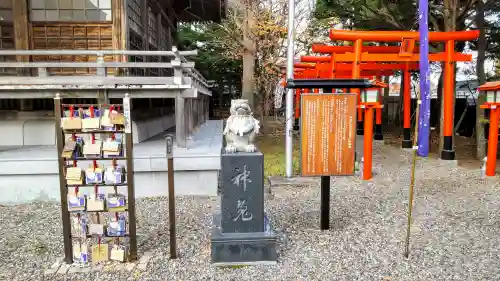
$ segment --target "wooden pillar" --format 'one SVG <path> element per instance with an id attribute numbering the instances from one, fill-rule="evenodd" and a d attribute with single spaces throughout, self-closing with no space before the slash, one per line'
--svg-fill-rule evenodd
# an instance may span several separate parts
<path id="1" fill-rule="evenodd" d="M 189 121 L 188 126 L 189 124 L 188 131 L 188 135 L 189 139 L 192 139 L 192 134 L 194 130 L 194 118 L 193 114 L 194 104 L 194 100 L 193 98 L 189 98 L 188 101 L 188 113 L 187 111 L 188 116 L 187 117 Z"/>
<path id="2" fill-rule="evenodd" d="M 197 127 L 196 108 L 197 110 L 197 98 L 192 98 L 191 101 L 191 112 L 192 128 L 192 132 L 196 132 L 195 131 Z"/>
<path id="3" fill-rule="evenodd" d="M 149 34 L 149 30 L 148 17 L 149 19 L 148 12 L 148 0 L 141 0 L 141 6 L 140 4 L 141 12 L 141 17 L 143 29 L 142 39 L 143 43 L 143 47 L 142 45 L 143 50 L 149 50 L 149 39 L 148 41 Z M 149 70 L 145 68 L 144 71 L 144 75 L 147 76 L 149 75 Z M 143 62 L 147 62 L 148 60 L 148 56 L 143 56 Z"/>
<path id="4" fill-rule="evenodd" d="M 16 50 L 29 50 L 29 35 L 28 12 L 28 0 L 12 0 L 13 19 L 13 23 L 15 36 L 15 46 Z M 18 56 L 16 59 L 19 61 L 29 61 L 29 56 Z"/>
<path id="5" fill-rule="evenodd" d="M 192 126 L 191 125 L 191 110 L 192 100 L 193 99 L 189 98 L 187 100 L 186 98 L 185 107 L 184 116 L 186 127 L 185 125 L 186 135 L 186 139 L 189 140 L 191 139 Z"/>
<path id="6" fill-rule="evenodd" d="M 148 51 L 149 47 L 149 39 L 148 41 L 149 33 L 149 25 L 148 21 L 149 17 L 148 10 L 149 5 L 148 4 L 148 0 L 141 0 L 141 17 L 143 28 L 143 33 L 142 37 L 143 41 L 143 49 Z"/>
<path id="7" fill-rule="evenodd" d="M 208 121 L 210 117 L 210 97 L 207 97 L 205 103 L 206 101 L 205 116 L 205 120 Z"/>
<path id="8" fill-rule="evenodd" d="M 201 120 L 202 110 L 201 105 L 201 101 L 203 97 L 203 95 L 196 99 L 196 108 L 194 113 L 196 117 L 196 127 L 198 127 L 200 126 L 202 122 Z"/>
<path id="9" fill-rule="evenodd" d="M 112 45 L 114 50 L 127 50 L 127 40 L 126 36 L 127 32 L 126 27 L 127 27 L 126 22 L 126 10 L 125 1 L 121 0 L 112 0 Z M 118 68 L 114 70 L 114 75 L 117 76 L 128 75 L 128 69 L 122 69 Z M 114 61 L 123 62 L 127 62 L 127 56 L 114 56 Z"/>
<path id="10" fill-rule="evenodd" d="M 124 7 L 125 1 L 121 0 L 112 0 L 112 41 L 113 49 L 118 50 L 126 50 L 126 36 L 127 31 L 125 30 L 126 26 L 126 19 L 125 12 L 126 8 Z M 120 61 L 121 59 L 119 56 L 115 57 L 115 61 Z"/>
<path id="11" fill-rule="evenodd" d="M 108 94 L 107 90 L 103 89 L 104 90 L 98 90 L 97 95 L 97 103 L 100 104 L 107 104 L 109 103 Z"/>
<path id="12" fill-rule="evenodd" d="M 210 98 L 210 96 L 205 96 L 203 100 L 203 105 L 204 103 L 203 110 L 203 123 L 206 123 L 208 119 L 208 115 L 207 115 L 209 108 L 209 104 L 208 102 Z"/>
<path id="13" fill-rule="evenodd" d="M 197 99 L 197 105 L 195 115 L 196 113 L 197 122 L 197 126 L 200 127 L 202 123 L 202 114 L 203 116 L 202 107 L 203 95 L 200 95 Z"/>
<path id="14" fill-rule="evenodd" d="M 198 128 L 198 111 L 197 113 L 198 107 L 198 99 L 200 98 L 195 98 L 193 99 L 192 100 L 192 120 L 193 132 L 195 132 Z"/>
<path id="15" fill-rule="evenodd" d="M 199 114 L 200 118 L 200 125 L 204 123 L 205 121 L 205 100 L 206 96 L 202 96 L 200 99 L 199 104 L 200 104 L 199 108 L 200 110 Z"/>
<path id="16" fill-rule="evenodd" d="M 175 111 L 176 133 L 176 141 L 178 146 L 182 148 L 186 148 L 186 141 L 185 120 L 185 99 L 179 95 L 179 96 L 176 97 L 175 102 Z"/>
<path id="17" fill-rule="evenodd" d="M 205 102 L 205 97 L 203 94 L 200 98 L 199 103 L 199 114 L 198 112 L 200 126 L 204 123 L 205 111 L 204 112 Z"/>
<path id="18" fill-rule="evenodd" d="M 29 39 L 29 35 L 28 10 L 28 0 L 12 0 L 13 25 L 15 38 L 15 50 L 30 50 Z M 33 110 L 33 99 L 21 99 L 20 104 L 20 111 Z M 29 76 L 29 69 L 22 68 L 18 70 L 18 75 L 23 76 Z M 17 56 L 15 61 L 22 62 L 29 62 L 29 56 Z"/>

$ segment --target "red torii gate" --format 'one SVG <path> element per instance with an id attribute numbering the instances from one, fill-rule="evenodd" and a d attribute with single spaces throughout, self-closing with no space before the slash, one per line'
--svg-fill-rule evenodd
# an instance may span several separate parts
<path id="1" fill-rule="evenodd" d="M 336 62 L 353 62 L 352 78 L 358 78 L 360 75 L 360 63 L 365 62 L 417 62 L 421 59 L 416 51 L 415 44 L 420 38 L 419 32 L 413 31 L 361 31 L 335 30 L 331 29 L 329 36 L 331 40 L 340 41 L 352 41 L 354 44 L 354 52 L 350 53 L 332 53 L 332 59 Z M 429 54 L 429 61 L 436 61 L 445 62 L 444 73 L 444 92 L 443 96 L 444 110 L 443 126 L 444 144 L 441 154 L 441 158 L 445 160 L 455 160 L 455 154 L 452 135 L 453 133 L 453 110 L 454 74 L 454 63 L 458 61 L 471 61 L 473 56 L 455 52 L 455 41 L 468 41 L 477 39 L 479 36 L 479 30 L 472 31 L 442 32 L 429 32 L 429 42 L 445 42 L 445 52 L 433 54 Z M 379 53 L 375 54 L 363 51 L 368 46 L 364 47 L 362 42 L 401 42 L 401 46 L 398 54 L 390 53 Z"/>
<path id="2" fill-rule="evenodd" d="M 366 109 L 366 115 L 364 143 L 364 162 L 363 179 L 372 179 L 372 144 L 373 122 L 373 110 L 376 110 L 382 107 L 378 100 L 374 102 L 370 102 L 367 100 L 358 105 L 358 107 Z M 331 76 L 331 72 L 327 70 L 318 70 L 316 66 L 309 64 L 295 64 L 294 78 L 301 79 L 327 78 Z M 364 70 L 362 73 L 361 78 L 366 78 L 371 79 L 377 75 L 390 75 L 394 74 L 394 71 L 388 70 L 379 71 L 369 70 Z M 300 110 L 299 106 L 301 93 L 299 88 L 295 95 L 295 112 L 296 122 L 300 116 Z M 374 88 L 366 89 L 368 91 L 376 90 L 379 97 L 381 94 L 380 89 L 388 86 L 382 82 L 374 81 Z M 351 72 L 347 71 L 339 72 L 336 74 L 336 78 L 350 78 Z M 319 93 L 319 89 L 314 89 L 314 93 Z M 306 94 L 310 89 L 303 89 Z M 376 120 L 381 123 L 381 118 Z"/>
<path id="3" fill-rule="evenodd" d="M 388 65 L 394 69 L 401 70 L 403 77 L 403 133 L 402 148 L 412 148 L 411 133 L 411 75 L 410 71 L 419 69 L 419 64 L 416 62 L 405 62 L 403 63 L 399 63 L 383 64 L 379 63 L 378 65 L 388 67 Z M 339 53 L 351 53 L 355 51 L 355 46 L 330 46 L 319 44 L 313 44 L 312 47 L 313 52 L 331 55 L 328 57 L 320 57 L 322 61 L 333 61 L 336 63 L 335 59 Z M 400 46 L 362 46 L 362 52 L 370 52 L 376 54 L 400 54 L 402 49 Z M 382 107 L 376 110 L 377 121 L 375 138 L 383 141 L 382 126 Z M 359 135 L 363 135 L 363 119 L 362 110 L 358 109 L 358 128 L 362 128 L 357 130 Z M 414 48 L 412 49 L 408 47 L 407 53 L 419 53 L 419 48 Z M 302 57 L 303 61 L 313 61 L 315 57 Z M 365 64 L 371 64 L 369 63 L 361 63 L 360 68 Z"/>
<path id="4" fill-rule="evenodd" d="M 404 95 L 404 128 L 408 128 L 407 133 L 403 141 L 403 147 L 411 147 L 411 142 L 409 133 L 411 113 L 410 74 L 409 70 L 418 70 L 419 64 L 414 62 L 408 63 L 380 63 L 371 62 L 358 64 L 363 74 L 373 76 L 377 80 L 382 80 L 381 76 L 392 76 L 398 70 L 404 69 L 405 80 Z M 339 78 L 340 72 L 348 72 L 352 75 L 342 76 L 342 78 L 352 78 L 353 63 L 336 63 L 334 56 L 336 52 L 340 52 L 352 50 L 352 47 L 347 46 L 329 46 L 313 44 L 313 50 L 324 52 L 324 51 L 335 52 L 330 56 L 302 56 L 300 60 L 305 63 L 296 63 L 293 67 L 311 68 L 315 68 L 321 71 L 332 71 L 332 76 L 324 75 L 323 78 Z M 376 109 L 376 115 L 375 140 L 383 140 L 382 123 L 382 107 Z M 367 50 L 376 51 L 382 53 L 388 53 L 399 50 L 399 47 L 375 46 L 363 46 L 363 50 Z M 364 135 L 362 120 L 363 121 L 362 109 L 358 109 L 358 135 Z M 366 70 L 372 70 L 374 73 L 367 73 Z M 378 91 L 383 91 L 380 87 Z M 305 62 L 316 63 L 310 64 Z"/>

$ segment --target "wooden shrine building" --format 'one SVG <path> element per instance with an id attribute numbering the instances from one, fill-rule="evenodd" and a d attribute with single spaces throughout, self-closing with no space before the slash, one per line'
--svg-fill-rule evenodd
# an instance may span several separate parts
<path id="1" fill-rule="evenodd" d="M 21 119 L 34 117 L 38 118 L 40 114 L 49 114 L 53 111 L 52 90 L 47 94 L 47 88 L 54 85 L 53 76 L 73 76 L 65 79 L 79 84 L 79 89 L 89 79 L 84 76 L 95 76 L 98 68 L 82 64 L 80 68 L 56 63 L 98 63 L 97 50 L 157 51 L 153 52 L 127 55 L 115 55 L 107 53 L 98 58 L 107 63 L 115 62 L 144 63 L 167 63 L 175 57 L 158 51 L 171 51 L 175 45 L 178 22 L 209 21 L 220 21 L 225 15 L 226 0 L 194 0 L 190 1 L 178 0 L 0 0 L 0 49 L 2 53 L 0 59 L 0 119 Z M 144 120 L 173 113 L 174 109 L 174 99 L 166 96 L 141 94 L 134 97 L 133 107 L 135 120 Z M 174 77 L 173 67 L 136 67 L 113 65 L 119 67 L 106 67 L 106 76 L 147 77 Z M 192 77 L 204 87 L 201 92 L 209 92 L 204 78 L 187 64 L 187 60 L 181 56 L 177 58 L 182 60 L 184 76 Z M 95 97 L 100 99 L 113 96 L 100 89 L 104 85 L 100 85 L 94 89 Z M 93 97 L 91 93 L 77 91 L 72 97 L 84 98 Z M 150 84 L 147 80 L 135 79 L 130 83 L 135 85 Z M 32 67 L 20 67 L 14 63 L 26 62 L 33 63 Z M 16 142 L 7 140 L 0 141 L 0 145 L 16 145 Z M 155 131 L 143 137 L 136 133 L 139 142 L 154 133 L 160 133 Z M 35 79 L 14 79 L 10 76 L 32 77 Z M 46 75 L 48 84 L 44 84 L 43 79 Z M 120 85 L 126 88 L 127 82 Z M 30 91 L 21 91 L 21 87 Z"/>
<path id="2" fill-rule="evenodd" d="M 165 144 L 159 137 L 166 131 L 174 132 L 178 149 L 175 172 L 177 185 L 190 189 L 178 193 L 216 195 L 217 180 L 222 142 L 222 123 L 208 120 L 210 86 L 207 81 L 195 68 L 188 58 L 197 55 L 197 51 L 181 51 L 176 48 L 176 33 L 180 22 L 220 21 L 225 16 L 226 0 L 0 0 L 0 131 L 0 192 L 6 195 L 1 202 L 24 202 L 46 197 L 50 199 L 59 197 L 52 191 L 53 182 L 57 177 L 55 143 L 54 98 L 59 92 L 65 103 L 81 104 L 100 103 L 118 103 L 126 93 L 130 94 L 132 107 L 132 129 L 134 136 L 134 157 L 137 185 L 146 184 L 149 190 L 143 194 L 139 188 L 137 196 L 163 194 L 162 189 L 166 184 Z M 32 185 L 38 187 L 28 191 L 22 188 Z M 14 167 L 22 167 L 23 173 Z M 22 183 L 29 179 L 34 183 Z"/>

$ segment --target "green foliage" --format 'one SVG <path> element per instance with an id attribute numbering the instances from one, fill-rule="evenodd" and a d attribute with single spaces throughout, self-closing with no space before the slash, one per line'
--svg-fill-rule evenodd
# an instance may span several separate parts
<path id="1" fill-rule="evenodd" d="M 397 1 L 375 0 L 318 0 L 315 13 L 315 17 L 320 19 L 332 17 L 339 18 L 346 25 L 358 29 L 375 30 L 406 30 L 415 28 L 417 19 L 417 8 L 414 0 L 401 0 Z"/>
<path id="2" fill-rule="evenodd" d="M 480 123 L 485 124 L 489 124 L 490 122 L 490 120 L 485 118 L 481 118 L 479 121 Z M 499 123 L 499 127 L 500 129 L 500 125 Z"/>
<path id="3" fill-rule="evenodd" d="M 185 50 L 198 50 L 198 55 L 191 58 L 195 63 L 196 69 L 202 73 L 207 80 L 213 80 L 219 87 L 219 91 L 223 92 L 223 85 L 235 85 L 238 90 L 241 82 L 242 62 L 241 58 L 231 56 L 224 48 L 222 43 L 226 36 L 217 24 L 207 23 L 205 24 L 184 24 L 179 27 L 178 36 L 178 40 L 179 48 Z"/>

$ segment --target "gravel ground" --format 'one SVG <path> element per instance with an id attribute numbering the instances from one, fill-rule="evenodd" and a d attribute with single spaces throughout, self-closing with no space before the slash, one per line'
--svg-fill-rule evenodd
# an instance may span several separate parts
<path id="1" fill-rule="evenodd" d="M 319 186 L 273 187 L 273 197 L 266 202 L 266 208 L 275 226 L 287 238 L 281 243 L 278 265 L 217 269 L 210 266 L 209 227 L 212 215 L 218 208 L 216 199 L 183 197 L 177 200 L 179 260 L 173 261 L 168 260 L 168 237 L 167 202 L 165 198 L 145 199 L 138 200 L 139 253 L 157 248 L 160 253 L 150 264 L 145 272 L 103 272 L 87 274 L 43 276 L 43 271 L 62 255 L 62 243 L 59 208 L 58 204 L 42 203 L 0 207 L 0 280 L 208 280 L 383 280 L 384 276 L 392 276 L 392 280 L 500 280 L 500 266 L 499 247 L 500 219 L 499 214 L 500 190 L 494 187 L 497 182 L 481 180 L 479 171 L 448 167 L 436 160 L 420 160 L 417 170 L 415 218 L 412 230 L 411 255 L 409 261 L 403 257 L 406 222 L 407 193 L 410 173 L 410 155 L 392 147 L 375 147 L 374 167 L 377 174 L 372 182 L 366 182 L 350 177 L 332 178 L 331 231 L 319 232 Z"/>

